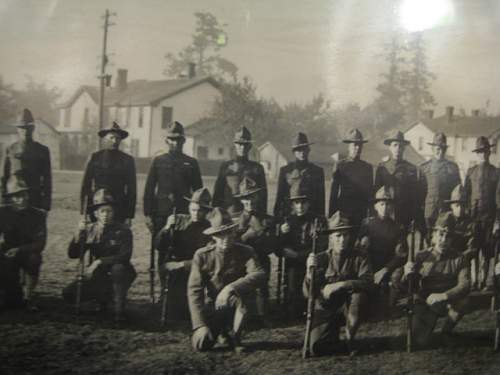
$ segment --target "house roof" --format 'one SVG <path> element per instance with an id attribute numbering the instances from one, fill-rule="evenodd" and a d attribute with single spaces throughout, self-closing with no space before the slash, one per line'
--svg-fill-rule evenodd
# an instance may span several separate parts
<path id="1" fill-rule="evenodd" d="M 311 151 L 308 159 L 312 162 L 316 162 L 322 164 L 332 164 L 334 161 L 332 155 L 336 152 L 335 145 L 331 145 L 315 143 L 311 146 Z M 289 144 L 275 140 L 270 140 L 260 145 L 258 148 L 260 150 L 269 145 L 271 145 L 288 161 L 294 160 L 294 156 L 291 148 L 291 144 Z"/>
<path id="2" fill-rule="evenodd" d="M 219 85 L 214 78 L 207 76 L 203 76 L 190 79 L 174 79 L 150 81 L 146 80 L 136 80 L 128 82 L 125 90 L 118 90 L 115 88 L 106 88 L 104 106 L 128 105 L 154 105 L 167 98 L 203 83 L 208 82 L 218 89 Z M 94 102 L 98 103 L 99 95 L 99 88 L 95 86 L 83 85 L 73 94 L 69 100 L 60 106 L 62 108 L 70 107 L 80 96 L 84 92 L 88 93 Z"/>
<path id="3" fill-rule="evenodd" d="M 500 117 L 480 116 L 454 116 L 450 122 L 445 114 L 444 116 L 422 120 L 412 124 L 407 130 L 409 130 L 418 124 L 422 123 L 435 133 L 438 132 L 442 132 L 450 136 L 455 135 L 463 137 L 474 137 L 485 136 L 489 137 L 500 130 Z"/>

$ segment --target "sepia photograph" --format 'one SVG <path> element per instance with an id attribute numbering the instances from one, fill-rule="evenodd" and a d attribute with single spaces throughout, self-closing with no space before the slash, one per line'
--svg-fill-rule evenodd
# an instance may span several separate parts
<path id="1" fill-rule="evenodd" d="M 500 375 L 500 1 L 487 0 L 0 0 L 0 374 L 102 374 L 225 375 L 261 374 Z"/>

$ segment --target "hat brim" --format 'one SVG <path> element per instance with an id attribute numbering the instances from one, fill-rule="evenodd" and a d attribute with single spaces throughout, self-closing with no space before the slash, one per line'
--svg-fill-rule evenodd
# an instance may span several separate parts
<path id="1" fill-rule="evenodd" d="M 357 140 L 349 139 L 346 139 L 342 140 L 342 142 L 347 144 L 352 143 L 363 144 L 368 142 L 368 140 Z"/>
<path id="2" fill-rule="evenodd" d="M 89 205 L 88 209 L 93 211 L 99 208 L 100 207 L 104 206 L 108 206 L 108 205 L 113 207 L 113 209 L 116 205 L 116 202 L 104 202 L 100 203 Z"/>
<path id="3" fill-rule="evenodd" d="M 309 199 L 310 198 L 306 195 L 300 195 L 296 196 L 291 196 L 288 198 L 290 201 L 297 200 Z"/>
<path id="4" fill-rule="evenodd" d="M 496 145 L 490 144 L 479 148 L 473 149 L 472 152 L 477 153 L 483 152 L 490 149 L 494 147 Z"/>
<path id="5" fill-rule="evenodd" d="M 234 138 L 233 143 L 240 144 L 251 144 L 255 142 L 252 140 L 239 139 L 235 139 Z"/>
<path id="6" fill-rule="evenodd" d="M 116 133 L 122 139 L 123 139 L 127 138 L 129 134 L 127 131 L 120 129 L 121 130 L 115 129 L 103 129 L 98 132 L 98 136 L 102 138 L 103 137 L 110 133 Z"/>
<path id="7" fill-rule="evenodd" d="M 237 194 L 236 194 L 232 197 L 236 198 L 240 198 L 239 199 L 247 197 L 253 195 L 258 192 L 262 190 L 262 188 L 256 188 L 251 190 L 250 190 Z"/>
<path id="8" fill-rule="evenodd" d="M 384 145 L 386 145 L 388 146 L 393 142 L 403 143 L 405 145 L 409 145 L 411 141 L 405 140 L 391 138 L 389 139 L 384 140 Z"/>
<path id="9" fill-rule="evenodd" d="M 196 203 L 200 205 L 200 207 L 202 207 L 208 209 L 213 209 L 213 207 L 209 205 L 204 204 L 198 201 L 193 200 L 185 196 L 182 198 L 189 202 L 194 203 Z"/>
<path id="10" fill-rule="evenodd" d="M 185 136 L 181 134 L 175 133 L 167 133 L 165 136 L 165 138 L 176 139 L 181 139 L 179 138 L 185 139 Z"/>
<path id="11" fill-rule="evenodd" d="M 31 189 L 27 187 L 12 192 L 8 192 L 1 195 L 4 197 L 9 197 L 25 192 L 27 192 Z"/>
<path id="12" fill-rule="evenodd" d="M 219 234 L 230 231 L 236 228 L 239 224 L 237 223 L 232 223 L 234 224 L 229 224 L 218 227 L 213 228 L 213 227 L 208 228 L 203 231 L 203 234 L 208 235 L 214 235 Z"/>
<path id="13" fill-rule="evenodd" d="M 456 199 L 454 200 L 444 200 L 443 202 L 444 204 L 461 203 L 465 204 L 468 202 L 464 199 L 462 200 Z"/>
<path id="14" fill-rule="evenodd" d="M 349 230 L 357 227 L 358 226 L 350 225 L 343 225 L 345 226 L 341 226 L 334 228 L 330 229 L 326 229 L 319 231 L 319 234 L 330 234 L 336 232 L 345 230 Z"/>
<path id="15" fill-rule="evenodd" d="M 430 142 L 427 142 L 428 145 L 432 146 L 447 147 L 449 146 L 446 144 L 442 144 Z"/>
<path id="16" fill-rule="evenodd" d="M 31 129 L 35 127 L 35 124 L 33 123 L 29 123 L 31 124 L 17 124 L 11 125 L 17 128 L 27 129 Z"/>
<path id="17" fill-rule="evenodd" d="M 394 198 L 391 198 L 386 197 L 382 198 L 375 198 L 371 200 L 372 203 L 376 203 L 381 201 L 390 202 L 394 202 Z"/>
<path id="18" fill-rule="evenodd" d="M 304 148 L 314 144 L 316 142 L 310 142 L 308 143 L 304 143 L 296 145 L 293 145 L 292 147 L 292 151 L 293 151 L 300 148 Z"/>

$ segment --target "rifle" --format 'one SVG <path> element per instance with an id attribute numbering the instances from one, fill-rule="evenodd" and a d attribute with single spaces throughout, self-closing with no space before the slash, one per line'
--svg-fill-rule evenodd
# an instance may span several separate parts
<path id="1" fill-rule="evenodd" d="M 408 275 L 408 291 L 407 314 L 407 352 L 411 354 L 413 347 L 413 330 L 412 323 L 414 311 L 415 295 L 415 284 L 414 275 Z M 408 255 L 408 262 L 415 263 L 415 221 L 412 221 L 410 228 L 411 232 L 411 244 Z"/>
<path id="2" fill-rule="evenodd" d="M 281 291 L 282 287 L 283 265 L 283 256 L 281 253 L 278 257 L 277 281 L 276 298 L 276 299 L 278 307 L 281 303 Z M 278 239 L 280 234 L 280 228 L 281 224 L 277 223 L 275 228 L 276 232 L 276 239 Z"/>
<path id="3" fill-rule="evenodd" d="M 306 325 L 304 342 L 302 352 L 302 358 L 305 359 L 310 355 L 309 350 L 311 334 L 312 326 L 312 321 L 314 313 L 314 308 L 315 300 L 314 296 L 315 272 L 315 267 L 313 266 L 310 270 L 310 281 L 308 290 L 307 311 Z M 318 226 L 318 219 L 316 218 L 313 225 L 312 252 L 312 254 L 316 255 L 317 240 L 318 232 L 317 230 Z"/>
<path id="4" fill-rule="evenodd" d="M 155 303 L 155 236 L 156 232 L 155 234 L 154 222 L 153 224 L 153 228 L 151 234 L 150 255 L 149 279 L 150 293 L 150 303 L 153 304 Z"/>
<path id="5" fill-rule="evenodd" d="M 480 276 L 480 253 L 482 245 L 481 230 L 481 225 L 478 219 L 478 209 L 479 199 L 476 199 L 475 202 L 472 214 L 473 226 L 473 235 L 475 240 L 478 245 L 477 253 L 475 255 L 474 259 L 472 259 L 472 268 L 474 283 L 474 287 L 479 290 L 480 284 L 479 280 Z"/>
<path id="6" fill-rule="evenodd" d="M 283 283 L 282 281 L 283 287 L 283 311 L 285 319 L 285 320 L 288 319 L 288 311 L 289 297 L 289 293 L 288 276 L 289 272 L 286 264 L 287 264 L 286 258 L 282 255 L 282 263 Z M 288 217 L 285 216 L 285 223 L 288 223 Z"/>
<path id="7" fill-rule="evenodd" d="M 495 329 L 494 350 L 498 352 L 500 341 L 500 310 L 497 305 L 498 292 L 499 292 L 498 288 L 498 284 L 497 277 L 495 274 L 495 269 L 499 260 L 500 234 L 497 229 L 497 233 L 495 235 L 495 249 L 493 261 L 494 261 L 493 272 L 493 294 L 491 304 L 492 311 L 495 315 Z"/>
<path id="8" fill-rule="evenodd" d="M 85 267 L 85 240 L 86 234 L 82 232 L 79 237 L 80 247 L 79 262 L 78 267 L 76 291 L 76 299 L 75 303 L 76 313 L 78 316 L 80 312 L 82 291 L 84 277 Z M 88 220 L 87 215 L 87 199 L 84 202 L 84 214 L 85 224 Z"/>
<path id="9" fill-rule="evenodd" d="M 166 271 L 164 279 L 163 288 L 161 295 L 161 300 L 162 306 L 160 323 L 162 327 L 166 327 L 167 317 L 168 299 L 169 285 L 170 275 L 168 271 Z M 174 241 L 176 210 L 174 206 L 172 215 L 174 216 L 174 224 L 169 228 L 170 240 L 170 244 L 167 250 L 167 253 L 165 259 L 165 263 L 172 257 L 174 250 Z"/>

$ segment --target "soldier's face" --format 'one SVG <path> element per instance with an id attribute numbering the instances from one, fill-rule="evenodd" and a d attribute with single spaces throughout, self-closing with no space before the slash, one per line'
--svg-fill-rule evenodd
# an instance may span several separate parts
<path id="1" fill-rule="evenodd" d="M 204 219 L 206 215 L 207 211 L 206 209 L 202 207 L 197 203 L 191 202 L 189 205 L 189 211 L 192 223 L 193 222 L 198 222 Z"/>
<path id="2" fill-rule="evenodd" d="M 363 147 L 363 144 L 361 143 L 349 143 L 348 146 L 348 151 L 349 157 L 353 158 L 351 159 L 356 159 L 360 158 Z"/>
<path id="3" fill-rule="evenodd" d="M 113 221 L 114 215 L 114 211 L 112 206 L 110 205 L 100 206 L 95 212 L 95 215 L 98 223 L 102 226 L 105 226 L 109 224 Z"/>
<path id="4" fill-rule="evenodd" d="M 405 146 L 403 143 L 394 141 L 390 143 L 389 148 L 390 151 L 393 159 L 397 160 L 401 160 L 403 156 L 404 152 Z"/>
<path id="5" fill-rule="evenodd" d="M 440 228 L 436 228 L 433 232 L 432 243 L 435 251 L 436 251 L 441 254 L 445 253 L 450 249 L 451 243 L 451 233 L 446 229 Z"/>
<path id="6" fill-rule="evenodd" d="M 166 138 L 166 143 L 170 152 L 181 152 L 183 147 L 184 141 L 184 139 L 182 138 Z"/>
<path id="7" fill-rule="evenodd" d="M 436 159 L 439 160 L 443 159 L 446 153 L 446 147 L 438 146 L 433 146 L 433 154 Z"/>
<path id="8" fill-rule="evenodd" d="M 215 242 L 217 248 L 221 250 L 229 250 L 232 246 L 234 244 L 235 238 L 235 232 L 233 231 L 227 231 L 213 236 L 213 238 Z"/>
<path id="9" fill-rule="evenodd" d="M 491 151 L 488 148 L 487 150 L 480 152 L 477 153 L 477 159 L 479 163 L 480 163 L 484 162 L 489 161 Z"/>
<path id="10" fill-rule="evenodd" d="M 392 210 L 393 208 L 392 203 L 391 203 L 387 201 L 379 201 L 374 205 L 375 211 L 376 211 L 379 218 L 384 219 L 388 217 L 392 214 Z"/>
<path id="11" fill-rule="evenodd" d="M 11 201 L 13 205 L 14 210 L 19 211 L 23 210 L 27 208 L 29 204 L 29 196 L 27 192 L 25 191 L 26 192 L 21 192 L 12 196 Z"/>
<path id="12" fill-rule="evenodd" d="M 118 134 L 112 132 L 107 134 L 103 137 L 103 141 L 104 147 L 105 147 L 109 149 L 118 149 L 122 139 Z"/>
<path id="13" fill-rule="evenodd" d="M 308 200 L 304 199 L 298 199 L 293 201 L 292 206 L 293 212 L 294 212 L 296 216 L 302 216 L 306 214 L 309 208 L 310 204 Z"/>
<path id="14" fill-rule="evenodd" d="M 244 157 L 249 155 L 248 154 L 250 150 L 251 145 L 250 144 L 242 143 L 234 143 L 235 150 L 236 156 L 240 157 Z"/>
<path id="15" fill-rule="evenodd" d="M 302 147 L 294 150 L 294 155 L 297 161 L 307 161 L 310 150 L 310 148 L 306 146 L 307 147 Z"/>
<path id="16" fill-rule="evenodd" d="M 465 211 L 464 203 L 456 202 L 455 203 L 451 203 L 450 208 L 451 206 L 452 214 L 457 218 L 461 218 L 463 215 Z"/>
<path id="17" fill-rule="evenodd" d="M 342 230 L 340 231 L 334 232 L 329 235 L 329 246 L 334 250 L 332 251 L 336 254 L 340 254 L 345 251 L 346 251 L 349 243 L 350 235 L 349 231 L 347 230 Z"/>
<path id="18" fill-rule="evenodd" d="M 243 209 L 247 212 L 254 212 L 257 208 L 257 206 L 258 198 L 256 194 L 252 194 L 254 195 L 251 195 L 241 199 L 241 202 L 243 206 Z"/>
<path id="19" fill-rule="evenodd" d="M 34 129 L 33 127 L 23 128 L 18 127 L 17 130 L 18 137 L 22 140 L 31 140 L 33 137 L 33 133 Z"/>

